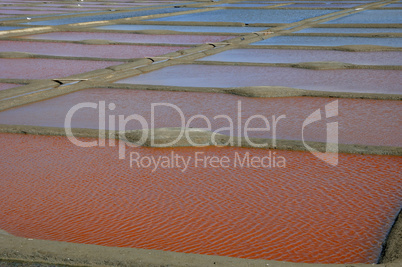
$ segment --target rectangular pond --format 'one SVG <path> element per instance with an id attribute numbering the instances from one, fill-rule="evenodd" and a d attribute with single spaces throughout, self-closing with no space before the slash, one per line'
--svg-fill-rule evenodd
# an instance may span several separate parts
<path id="1" fill-rule="evenodd" d="M 0 52 L 13 52 L 17 51 L 43 55 L 73 57 L 83 57 L 106 58 L 122 59 L 133 58 L 140 58 L 153 56 L 157 56 L 187 48 L 186 47 L 160 46 L 146 46 L 124 45 L 94 45 L 70 43 L 36 42 L 26 42 L 4 41 L 0 41 Z"/>
<path id="2" fill-rule="evenodd" d="M 184 32 L 206 32 L 239 33 L 247 33 L 260 31 L 268 29 L 268 27 L 231 27 L 209 26 L 187 26 L 165 25 L 127 25 L 121 24 L 119 25 L 112 25 L 96 27 L 95 29 L 110 30 L 124 30 L 129 31 L 152 30 L 162 30 Z"/>
<path id="3" fill-rule="evenodd" d="M 244 258 L 317 263 L 376 263 L 381 251 L 381 246 L 400 208 L 402 193 L 402 182 L 400 177 L 402 166 L 401 157 L 389 156 L 369 156 L 346 154 L 339 154 L 340 164 L 334 168 L 307 152 L 271 151 L 260 149 L 218 148 L 213 147 L 199 148 L 152 149 L 148 148 L 128 148 L 126 152 L 140 156 L 145 165 L 130 164 L 129 159 L 118 161 L 118 146 L 84 148 L 73 145 L 67 138 L 35 135 L 0 134 L 2 166 L 0 173 L 2 184 L 0 188 L 0 227 L 13 235 L 30 238 L 120 247 L 131 247 Z M 270 152 L 276 160 L 287 163 L 269 168 L 239 167 L 237 157 L 267 158 Z M 187 169 L 175 167 L 146 168 L 147 159 L 156 158 L 170 159 L 172 154 L 190 160 Z M 208 162 L 205 166 L 194 160 L 196 151 L 200 157 L 228 158 L 231 162 L 225 167 L 214 168 Z M 86 143 L 97 140 L 85 139 Z"/>
<path id="4" fill-rule="evenodd" d="M 326 2 L 322 3 L 298 3 L 287 5 L 286 4 L 286 8 L 351 8 L 360 5 L 364 4 L 365 3 L 358 4 L 360 3 L 351 3 L 353 4 L 345 3 L 339 3 L 329 2 Z"/>
<path id="5" fill-rule="evenodd" d="M 294 32 L 296 33 L 402 33 L 402 28 L 309 28 Z"/>
<path id="6" fill-rule="evenodd" d="M 232 37 L 228 36 L 217 36 L 195 35 L 162 35 L 140 34 L 118 33 L 87 32 L 54 32 L 42 34 L 32 35 L 21 37 L 24 38 L 34 39 L 53 40 L 80 41 L 92 39 L 99 40 L 106 40 L 115 42 L 132 43 L 158 43 L 181 44 L 197 44 L 211 42 L 219 42 Z"/>
<path id="7" fill-rule="evenodd" d="M 279 49 L 233 49 L 200 59 L 198 61 L 210 61 L 233 62 L 271 63 L 295 63 L 306 62 L 329 61 L 334 61 L 362 65 L 402 65 L 402 52 L 397 51 L 379 52 L 350 52 L 327 50 L 313 50 Z"/>
<path id="8" fill-rule="evenodd" d="M 345 16 L 340 18 L 325 22 L 325 24 L 387 24 L 402 23 L 402 19 L 400 15 L 400 10 L 366 10 L 357 13 Z"/>
<path id="9" fill-rule="evenodd" d="M 376 93 L 401 94 L 402 75 L 400 70 L 347 69 L 329 70 L 316 70 L 296 68 L 276 67 L 238 66 L 198 65 L 177 65 L 168 67 L 156 71 L 118 81 L 117 83 L 162 85 L 167 86 L 196 87 L 219 87 L 223 88 L 236 87 L 259 86 L 283 86 L 310 90 L 344 92 Z"/>
<path id="10" fill-rule="evenodd" d="M 402 38 L 375 37 L 351 37 L 329 36 L 279 36 L 256 42 L 251 45 L 281 45 L 304 46 L 332 46 L 355 45 L 372 45 L 383 46 L 398 47 L 402 47 Z"/>
<path id="11" fill-rule="evenodd" d="M 238 3 L 234 3 L 232 4 L 228 3 L 226 4 L 214 5 L 210 7 L 236 7 L 240 8 L 244 7 L 257 8 L 262 7 L 275 5 L 273 4 L 263 3 L 259 4 L 255 3 L 244 4 Z"/>
<path id="12" fill-rule="evenodd" d="M 0 10 L 0 14 L 15 15 L 31 15 L 54 14 L 59 14 L 64 12 L 62 11 L 58 11 L 34 10 L 13 10 L 9 9 L 11 10 Z"/>
<path id="13" fill-rule="evenodd" d="M 214 22 L 231 22 L 254 23 L 290 23 L 335 12 L 340 10 L 297 10 L 275 9 L 254 9 L 250 10 L 232 9 L 226 9 L 222 10 L 218 10 L 184 15 L 180 15 L 150 20 L 151 21 L 181 21 Z"/>
<path id="14" fill-rule="evenodd" d="M 23 27 L 14 27 L 10 26 L 12 27 L 8 26 L 0 26 L 0 31 L 5 31 L 17 29 L 21 29 Z"/>
<path id="15" fill-rule="evenodd" d="M 118 115 L 128 116 L 136 113 L 146 119 L 149 128 L 153 120 L 155 128 L 170 127 L 182 127 L 180 111 L 187 123 L 191 117 L 200 114 L 206 116 L 210 122 L 213 131 L 230 125 L 227 119 L 214 119 L 215 116 L 224 115 L 228 117 L 234 122 L 232 135 L 239 136 L 238 129 L 244 137 L 244 122 L 250 117 L 258 114 L 267 117 L 272 129 L 272 116 L 278 118 L 283 115 L 287 117 L 278 121 L 276 128 L 276 139 L 302 140 L 302 126 L 307 117 L 317 109 L 323 109 L 325 105 L 335 100 L 328 98 L 298 97 L 280 98 L 252 98 L 223 94 L 156 91 L 142 91 L 118 89 L 88 89 L 51 99 L 0 112 L 0 124 L 45 126 L 43 127 L 64 127 L 66 115 L 71 108 L 80 103 L 98 103 L 105 100 L 106 110 L 106 119 L 110 114 L 116 117 L 116 130 Z M 338 99 L 339 116 L 335 119 L 339 122 L 339 142 L 347 144 L 379 145 L 388 146 L 402 146 L 400 135 L 402 128 L 402 104 L 398 101 L 387 101 L 344 99 Z M 99 108 L 82 108 L 76 112 L 72 118 L 72 128 L 100 128 L 99 119 Z M 305 140 L 325 142 L 326 138 L 326 119 L 307 126 L 303 131 Z M 251 137 L 273 138 L 273 130 L 260 132 L 252 131 L 247 134 Z M 154 118 L 152 121 L 151 105 L 155 103 L 167 103 L 177 106 L 180 112 L 164 105 L 155 108 Z M 264 128 L 264 123 L 262 119 L 254 119 L 249 124 L 249 128 Z M 195 119 L 189 127 L 207 127 L 207 122 L 202 119 Z M 127 129 L 142 129 L 143 127 L 139 122 L 133 120 L 127 124 Z M 239 109 L 243 118 L 240 125 L 237 120 Z M 109 110 L 109 104 L 114 104 L 115 110 Z M 230 135 L 230 130 L 221 131 L 225 134 Z M 107 122 L 102 128 L 111 128 Z M 238 108 L 238 101 L 241 101 L 241 109 Z"/>
<path id="16" fill-rule="evenodd" d="M 0 91 L 16 87 L 20 86 L 18 85 L 20 84 L 5 83 L 0 83 Z"/>
<path id="17" fill-rule="evenodd" d="M 69 24 L 98 21 L 113 20 L 141 16 L 145 16 L 159 14 L 166 14 L 176 12 L 180 11 L 176 8 L 165 8 L 163 9 L 147 10 L 116 13 L 100 15 L 80 17 L 67 18 L 61 19 L 49 20 L 33 22 L 23 23 L 30 25 L 47 25 L 52 26 Z M 189 8 L 188 10 L 195 10 Z M 180 10 L 181 12 L 185 10 Z"/>
<path id="18" fill-rule="evenodd" d="M 54 79 L 82 73 L 104 68 L 115 65 L 121 64 L 120 62 L 100 61 L 73 60 L 53 59 L 16 58 L 0 58 L 0 78 L 7 79 Z"/>

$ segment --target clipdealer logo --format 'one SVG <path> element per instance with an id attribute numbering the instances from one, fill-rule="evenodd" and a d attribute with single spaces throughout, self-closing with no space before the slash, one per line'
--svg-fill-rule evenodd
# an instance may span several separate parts
<path id="1" fill-rule="evenodd" d="M 270 132 L 272 137 L 272 146 L 276 147 L 277 126 L 282 119 L 286 119 L 286 115 L 275 116 L 274 115 L 269 118 L 260 114 L 256 114 L 249 117 L 243 123 L 242 109 L 241 100 L 237 104 L 237 117 L 235 121 L 238 124 L 237 133 L 234 128 L 234 121 L 230 116 L 221 114 L 213 117 L 214 120 L 220 119 L 227 121 L 228 127 L 223 127 L 212 131 L 211 122 L 209 118 L 202 114 L 194 115 L 186 120 L 184 113 L 178 106 L 168 103 L 151 103 L 150 125 L 142 115 L 134 114 L 128 116 L 122 115 L 108 115 L 108 127 L 106 127 L 106 115 L 107 111 L 113 111 L 116 107 L 115 103 L 110 103 L 106 106 L 106 101 L 99 101 L 99 103 L 88 102 L 80 103 L 72 107 L 66 115 L 64 125 L 65 131 L 68 138 L 72 143 L 80 147 L 106 146 L 106 131 L 103 129 L 108 129 L 110 133 L 125 133 L 127 124 L 131 121 L 135 121 L 141 124 L 142 132 L 141 137 L 135 144 L 127 141 L 125 134 L 120 134 L 120 138 L 118 144 L 119 159 L 125 159 L 126 155 L 126 147 L 138 147 L 144 145 L 145 142 L 150 141 L 152 147 L 172 147 L 183 138 L 191 145 L 195 147 L 201 147 L 211 145 L 220 146 L 235 145 L 234 133 L 236 132 L 237 137 L 243 137 L 249 147 L 259 148 L 268 147 L 269 143 L 255 143 L 249 137 L 249 132 Z M 302 141 L 306 149 L 319 159 L 333 166 L 338 166 L 338 122 L 331 122 L 326 124 L 327 135 L 325 152 L 320 152 L 307 144 L 305 140 L 304 131 L 307 126 L 323 119 L 321 115 L 321 109 L 317 109 L 306 118 L 302 125 Z M 161 144 L 154 143 L 155 129 L 155 115 L 157 107 L 161 107 L 170 108 L 176 111 L 180 116 L 181 123 L 180 132 L 175 140 Z M 85 108 L 97 109 L 99 116 L 99 136 L 98 140 L 84 142 L 77 139 L 73 134 L 71 125 L 75 113 L 80 110 Z M 196 119 L 206 121 L 207 128 L 201 129 L 212 133 L 210 134 L 211 142 L 204 144 L 199 144 L 194 142 L 186 129 L 191 129 L 191 123 Z M 269 158 L 270 164 L 266 164 L 268 158 L 262 159 L 252 159 L 253 164 L 250 165 L 250 158 L 246 155 L 244 161 L 249 163 L 244 166 L 255 167 L 277 167 L 270 163 L 275 162 L 269 150 Z M 157 166 L 158 159 L 149 159 L 145 158 L 141 160 L 140 155 L 136 152 L 131 152 L 130 157 L 130 167 L 135 162 L 143 162 L 142 166 Z M 325 105 L 325 118 L 332 118 L 338 116 L 338 99 Z M 229 131 L 230 135 L 226 143 L 222 144 L 214 140 L 219 134 L 219 132 Z M 254 120 L 259 120 L 263 122 L 264 127 L 260 128 L 251 128 L 250 123 Z M 116 141 L 109 136 L 108 146 L 116 146 Z M 220 166 L 225 168 L 227 161 L 223 162 L 214 158 L 215 162 L 220 162 Z M 234 155 L 235 160 L 233 162 L 240 162 L 239 155 Z M 165 162 L 165 166 L 174 166 L 173 162 Z M 242 142 L 240 138 L 236 138 L 239 146 Z M 182 159 L 183 164 L 188 161 L 189 163 L 190 159 Z M 279 159 L 282 167 L 286 165 Z M 194 155 L 194 159 L 198 158 Z"/>
<path id="2" fill-rule="evenodd" d="M 321 113 L 321 109 L 316 109 L 313 113 L 309 115 L 303 123 L 302 130 L 302 139 L 303 143 L 307 150 L 311 152 L 315 156 L 333 166 L 338 166 L 338 138 L 339 134 L 338 123 L 337 121 L 328 123 L 326 123 L 326 130 L 327 134 L 326 139 L 326 148 L 325 152 L 320 152 L 306 144 L 304 137 L 304 130 L 306 126 L 315 122 L 322 120 Z M 325 105 L 325 114 L 327 119 L 338 116 L 338 99 L 332 102 Z"/>

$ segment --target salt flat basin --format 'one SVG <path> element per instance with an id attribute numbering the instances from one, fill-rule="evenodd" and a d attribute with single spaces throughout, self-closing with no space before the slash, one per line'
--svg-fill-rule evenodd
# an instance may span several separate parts
<path id="1" fill-rule="evenodd" d="M 153 56 L 157 56 L 184 49 L 186 47 L 166 46 L 151 46 L 119 45 L 93 45 L 70 43 L 34 42 L 0 41 L 0 52 L 12 52 L 16 51 L 36 54 L 56 56 L 75 57 L 84 57 L 107 58 L 123 59 L 132 58 L 140 58 Z"/>
<path id="2" fill-rule="evenodd" d="M 168 67 L 149 73 L 117 81 L 116 83 L 161 85 L 167 86 L 214 87 L 222 87 L 220 88 L 251 86 L 283 86 L 301 89 L 324 91 L 381 93 L 396 94 L 401 93 L 400 85 L 402 81 L 401 71 L 397 70 L 350 69 L 326 70 L 316 70 L 296 68 L 274 67 L 240 66 L 196 65 L 177 65 Z M 180 72 L 180 80 L 176 77 Z"/>
<path id="3" fill-rule="evenodd" d="M 12 88 L 19 86 L 19 84 L 5 83 L 0 83 L 0 91 Z"/>
<path id="4" fill-rule="evenodd" d="M 388 7 L 401 8 L 402 7 L 402 3 L 397 3 L 393 4 L 386 5 L 383 7 Z"/>
<path id="5" fill-rule="evenodd" d="M 51 79 L 60 78 L 72 75 L 104 68 L 120 64 L 122 62 L 98 61 L 74 60 L 50 59 L 17 58 L 10 59 L 6 58 L 0 58 L 0 78 L 9 79 Z"/>
<path id="6" fill-rule="evenodd" d="M 400 28 L 308 28 L 295 32 L 298 33 L 402 33 L 402 29 Z"/>
<path id="7" fill-rule="evenodd" d="M 397 51 L 379 52 L 348 52 L 328 50 L 305 50 L 283 49 L 233 49 L 200 59 L 198 61 L 211 61 L 234 62 L 272 63 L 295 63 L 306 62 L 329 61 L 334 61 L 362 65 L 402 65 L 402 52 Z"/>
<path id="8" fill-rule="evenodd" d="M 23 27 L 14 27 L 4 26 L 0 26 L 0 31 L 6 31 L 10 30 L 19 29 Z"/>
<path id="9" fill-rule="evenodd" d="M 259 9 L 246 10 L 236 9 L 228 9 L 224 10 L 219 10 L 183 15 L 179 15 L 155 19 L 151 19 L 150 21 L 188 21 L 211 22 L 232 22 L 255 23 L 291 23 L 306 19 L 311 17 L 315 17 L 338 11 L 340 10 L 296 10 L 274 9 L 265 9 L 267 10 Z"/>
<path id="10" fill-rule="evenodd" d="M 365 4 L 363 3 L 355 3 L 351 4 L 347 3 L 331 3 L 327 2 L 325 3 L 299 3 L 288 5 L 287 4 L 286 8 L 351 8 L 360 5 Z"/>
<path id="11" fill-rule="evenodd" d="M 402 166 L 401 157 L 389 156 L 366 156 L 340 153 L 340 165 L 333 167 L 305 152 L 271 151 L 271 158 L 283 157 L 286 161 L 286 167 L 259 168 L 234 166 L 236 155 L 242 159 L 248 154 L 253 157 L 269 156 L 268 150 L 256 149 L 222 148 L 209 147 L 196 149 L 190 148 L 161 149 L 141 148 L 127 148 L 127 159 L 118 161 L 118 146 L 83 148 L 75 146 L 64 137 L 6 134 L 0 134 L 1 149 L 0 156 L 4 163 L 0 171 L 2 182 L 0 189 L 0 227 L 13 235 L 31 238 L 123 247 L 131 247 L 247 258 L 253 259 L 257 258 L 296 262 L 347 263 L 376 263 L 381 251 L 381 246 L 401 206 L 402 184 L 400 173 Z M 135 164 L 130 168 L 129 155 L 132 151 L 140 157 L 171 157 L 172 153 L 190 160 L 188 169 L 160 167 L 153 172 L 151 167 L 138 168 Z M 196 151 L 201 156 L 227 157 L 232 161 L 229 167 L 215 168 L 193 163 Z M 88 143 L 95 139 L 83 139 Z"/>
<path id="12" fill-rule="evenodd" d="M 111 20 L 127 18 L 135 17 L 140 16 L 145 16 L 159 14 L 166 14 L 176 12 L 178 12 L 178 10 L 174 8 L 166 8 L 162 9 L 148 10 L 132 11 L 120 13 L 107 14 L 91 16 L 82 17 L 78 17 L 59 19 L 41 21 L 24 23 L 22 24 L 33 25 L 48 25 L 50 26 L 61 25 L 78 23 L 98 21 Z M 194 10 L 189 8 L 186 10 Z"/>
<path id="13" fill-rule="evenodd" d="M 138 114 L 144 117 L 149 127 L 161 128 L 166 127 L 182 127 L 180 112 L 182 112 L 186 124 L 192 116 L 200 114 L 206 116 L 211 123 L 211 130 L 214 131 L 223 127 L 229 127 L 229 121 L 225 119 L 213 119 L 219 115 L 227 115 L 234 123 L 232 134 L 229 130 L 219 132 L 228 135 L 239 136 L 238 129 L 244 137 L 245 121 L 252 116 L 260 114 L 268 118 L 272 130 L 274 117 L 279 118 L 282 114 L 287 117 L 278 121 L 276 128 L 276 139 L 302 140 L 303 123 L 311 113 L 318 109 L 324 110 L 326 104 L 331 103 L 334 99 L 307 97 L 273 98 L 250 98 L 224 94 L 152 91 L 138 91 L 119 89 L 100 89 L 85 90 L 0 112 L 0 124 L 45 126 L 50 127 L 64 127 L 66 115 L 72 107 L 80 103 L 98 103 L 104 101 L 107 108 L 109 104 L 114 103 L 116 107 L 114 111 L 107 109 L 107 115 L 116 115 L 116 128 L 118 115 L 128 116 L 134 114 Z M 354 99 L 338 99 L 339 117 L 335 118 L 339 123 L 339 142 L 347 144 L 379 145 L 386 146 L 402 146 L 400 135 L 402 128 L 402 104 L 398 101 L 360 100 Z M 111 129 L 107 120 L 103 126 L 99 124 L 99 109 L 93 108 L 82 108 L 73 114 L 71 128 Z M 305 140 L 326 142 L 326 119 L 309 125 L 303 130 Z M 249 137 L 273 138 L 273 130 L 260 132 L 254 131 L 247 132 Z M 187 127 L 202 128 L 207 127 L 206 120 L 196 119 Z M 247 128 L 264 128 L 265 125 L 261 119 L 253 119 Z M 127 124 L 126 129 L 141 129 L 146 127 L 134 120 Z M 153 103 L 165 103 L 175 105 L 178 110 L 162 105 L 155 107 L 154 120 L 151 115 Z M 240 127 L 237 119 L 239 110 L 237 101 L 241 101 L 241 112 L 243 120 Z M 150 125 L 154 121 L 154 126 Z"/>
<path id="14" fill-rule="evenodd" d="M 383 24 L 402 23 L 402 19 L 400 15 L 400 10 L 366 10 L 360 12 L 336 19 L 323 23 L 326 24 Z"/>
<path id="15" fill-rule="evenodd" d="M 281 1 L 240 1 L 242 2 L 238 2 L 234 4 L 268 4 L 266 5 L 273 3 L 277 4 L 280 3 L 285 3 Z"/>
<path id="16" fill-rule="evenodd" d="M 194 35 L 160 35 L 140 34 L 118 33 L 85 32 L 54 32 L 44 34 L 30 35 L 22 38 L 36 39 L 51 40 L 80 41 L 91 39 L 96 39 L 107 40 L 116 42 L 131 43 L 159 43 L 182 44 L 197 44 L 209 42 L 219 42 L 230 38 L 230 36 L 216 36 Z"/>
<path id="17" fill-rule="evenodd" d="M 129 31 L 150 30 L 166 30 L 182 32 L 214 32 L 235 33 L 244 33 L 255 32 L 265 30 L 269 27 L 231 27 L 209 26 L 187 26 L 165 25 L 129 25 L 119 24 L 117 25 L 112 25 L 96 27 L 96 29 L 109 30 L 125 30 Z"/>
<path id="18" fill-rule="evenodd" d="M 13 15 L 19 15 L 21 14 L 26 15 L 24 14 L 31 15 L 47 14 L 51 13 L 49 14 L 55 13 L 53 14 L 63 13 L 63 11 L 55 11 L 37 10 L 13 10 L 9 9 L 11 10 L 0 10 L 1 15 L 2 14 Z"/>
<path id="19" fill-rule="evenodd" d="M 214 5 L 210 7 L 257 7 L 255 8 L 267 6 L 271 6 L 274 4 L 269 4 L 265 3 L 259 4 L 254 3 L 246 4 L 232 3 L 234 4 L 226 4 Z"/>
<path id="20" fill-rule="evenodd" d="M 402 47 L 402 38 L 398 38 L 378 37 L 374 38 L 370 37 L 350 37 L 328 36 L 277 36 L 264 40 L 253 43 L 250 45 L 274 45 L 309 46 L 332 46 L 355 45 L 374 45 L 383 46 L 398 47 Z"/>

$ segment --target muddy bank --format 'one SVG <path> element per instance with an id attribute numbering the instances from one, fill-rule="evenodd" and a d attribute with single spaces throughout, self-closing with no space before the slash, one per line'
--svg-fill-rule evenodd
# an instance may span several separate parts
<path id="1" fill-rule="evenodd" d="M 12 263 L 37 263 L 44 266 L 51 264 L 61 264 L 64 266 L 145 266 L 149 267 L 158 266 L 185 266 L 189 267 L 220 266 L 237 266 L 258 267 L 262 266 L 279 267 L 367 267 L 371 266 L 386 267 L 396 267 L 401 266 L 402 262 L 401 246 L 402 242 L 402 221 L 400 217 L 396 222 L 387 241 L 383 255 L 383 260 L 379 265 L 369 264 L 318 264 L 296 263 L 267 260 L 253 260 L 219 256 L 214 256 L 142 249 L 108 247 L 93 245 L 79 244 L 55 241 L 39 240 L 17 237 L 9 234 L 3 230 L 0 230 L 0 264 L 4 263 L 12 265 Z"/>
<path id="2" fill-rule="evenodd" d="M 40 240 L 16 237 L 11 235 L 5 235 L 0 233 L 0 260 L 5 260 L 31 262 L 51 264 L 61 264 L 69 266 L 170 266 L 190 266 L 194 267 L 199 266 L 252 266 L 297 267 L 322 266 L 333 267 L 346 265 L 320 265 L 297 263 L 290 263 L 262 260 L 252 260 L 218 256 L 213 256 L 162 251 L 131 248 L 126 248 L 106 247 L 94 245 L 77 244 L 64 242 Z"/>
<path id="3" fill-rule="evenodd" d="M 390 263 L 398 263 L 402 265 L 402 211 L 401 211 L 396 219 L 394 224 L 387 238 L 387 241 L 385 242 L 383 250 L 380 259 L 379 263 L 383 263 L 388 265 Z"/>
<path id="4" fill-rule="evenodd" d="M 155 129 L 153 136 L 151 130 L 146 131 L 142 130 L 136 130 L 123 132 L 103 130 L 75 128 L 70 129 L 72 134 L 76 137 L 98 138 L 100 136 L 107 138 L 119 139 L 132 144 L 140 145 L 146 147 L 177 147 L 200 146 L 215 146 L 256 147 L 250 144 L 262 145 L 262 149 L 272 149 L 296 151 L 308 151 L 302 140 L 276 140 L 274 143 L 272 139 L 264 138 L 250 138 L 247 140 L 243 136 L 242 138 L 232 137 L 232 142 L 229 136 L 221 134 L 213 134 L 211 132 L 195 128 L 188 129 L 183 129 L 183 134 L 181 134 L 181 128 L 172 128 L 163 128 Z M 389 146 L 378 146 L 347 144 L 338 144 L 338 152 L 341 153 L 371 155 L 389 155 L 402 156 L 402 148 Z M 69 136 L 64 128 L 21 125 L 10 125 L 0 124 L 0 133 L 32 134 L 37 135 L 64 136 Z M 307 141 L 304 143 L 321 151 L 325 151 L 327 144 L 323 142 L 317 142 Z M 173 142 L 175 142 L 171 145 L 165 145 Z M 190 136 L 187 139 L 186 135 Z"/>
<path id="5" fill-rule="evenodd" d="M 153 131 L 138 130 L 128 131 L 119 134 L 119 139 L 134 144 L 141 144 L 147 147 L 164 147 L 168 144 L 174 143 L 173 145 L 169 145 L 169 147 L 204 146 L 219 146 L 252 147 L 260 146 L 265 149 L 273 149 L 297 151 L 308 151 L 302 141 L 298 140 L 275 140 L 264 138 L 246 138 L 230 137 L 226 135 L 213 133 L 202 129 L 191 128 L 160 128 Z M 343 153 L 382 155 L 402 155 L 402 149 L 398 147 L 394 147 L 357 145 L 339 144 L 338 152 Z M 325 151 L 327 144 L 322 142 L 311 142 L 309 141 L 305 143 L 319 149 L 319 151 Z"/>

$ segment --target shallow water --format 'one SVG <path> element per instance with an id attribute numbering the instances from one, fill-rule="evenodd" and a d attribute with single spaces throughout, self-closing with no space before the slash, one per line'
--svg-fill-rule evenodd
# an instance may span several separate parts
<path id="1" fill-rule="evenodd" d="M 234 4 L 226 4 L 214 5 L 210 7 L 257 7 L 255 8 L 269 6 L 274 5 L 272 4 L 265 3 L 260 4 L 256 4 L 252 3 L 248 4 L 232 3 Z"/>
<path id="2" fill-rule="evenodd" d="M 94 16 L 79 17 L 60 19 L 34 22 L 22 23 L 29 25 L 48 25 L 52 26 L 57 25 L 63 25 L 68 24 L 88 22 L 108 20 L 112 20 L 140 16 L 144 16 L 158 14 L 163 14 L 176 12 L 180 11 L 174 8 L 166 8 L 164 9 L 149 10 L 141 11 L 133 11 L 115 14 L 98 15 Z M 189 8 L 185 10 L 194 10 Z M 179 10 L 182 11 L 184 10 Z"/>
<path id="3" fill-rule="evenodd" d="M 256 86 L 283 86 L 304 89 L 322 91 L 351 92 L 386 93 L 391 94 L 400 94 L 402 81 L 401 71 L 397 70 L 350 69 L 326 70 L 315 70 L 295 68 L 275 67 L 239 66 L 199 65 L 177 65 L 168 67 L 148 73 L 118 81 L 115 83 L 144 84 L 188 87 L 219 87 L 224 88 L 233 87 Z M 176 79 L 179 72 L 180 74 L 180 79 Z"/>
<path id="4" fill-rule="evenodd" d="M 348 52 L 328 50 L 302 50 L 270 49 L 233 49 L 200 59 L 198 61 L 211 61 L 234 62 L 272 63 L 295 63 L 304 62 L 327 61 L 333 61 L 363 65 L 402 65 L 402 52 L 391 51 L 387 52 Z"/>
<path id="5" fill-rule="evenodd" d="M 298 33 L 402 33 L 402 29 L 400 28 L 308 28 L 295 32 Z"/>
<path id="6" fill-rule="evenodd" d="M 388 9 L 388 7 L 393 8 L 401 8 L 402 7 L 402 3 L 397 3 L 393 4 L 386 5 L 383 7 L 387 7 Z"/>
<path id="7" fill-rule="evenodd" d="M 402 47 L 402 38 L 391 38 L 383 37 L 379 38 L 361 37 L 339 37 L 335 36 L 331 37 L 313 36 L 277 36 L 264 40 L 253 43 L 250 45 L 282 45 L 305 46 L 331 46 L 354 45 L 374 45 L 396 47 Z"/>
<path id="8" fill-rule="evenodd" d="M 9 89 L 15 87 L 19 86 L 19 84 L 4 83 L 0 83 L 0 91 L 3 90 Z"/>
<path id="9" fill-rule="evenodd" d="M 120 24 L 122 25 L 111 25 L 98 27 L 95 29 L 112 30 L 125 30 L 129 31 L 148 30 L 168 30 L 182 32 L 213 32 L 242 33 L 246 33 L 260 31 L 268 29 L 268 27 L 230 27 L 208 26 L 184 26 L 162 25 L 126 25 Z"/>
<path id="10" fill-rule="evenodd" d="M 9 79 L 54 79 L 82 73 L 104 68 L 120 64 L 122 62 L 93 61 L 77 60 L 46 59 L 20 58 L 11 59 L 5 58 L 0 58 L 0 78 Z"/>
<path id="11" fill-rule="evenodd" d="M 186 47 L 162 46 L 146 46 L 124 45 L 92 45 L 69 43 L 36 42 L 26 42 L 4 41 L 0 41 L 0 52 L 9 52 L 16 51 L 44 55 L 72 57 L 86 57 L 109 58 L 121 59 L 134 58 L 139 58 L 162 55 L 168 53 L 184 49 Z"/>
<path id="12" fill-rule="evenodd" d="M 220 118 L 214 119 L 216 115 L 225 115 L 233 121 L 233 132 L 221 130 L 220 132 L 229 135 L 239 136 L 239 128 L 244 137 L 245 121 L 253 115 L 261 114 L 267 118 L 270 126 L 270 131 L 251 131 L 247 133 L 249 137 L 273 138 L 273 116 L 279 118 L 282 114 L 287 117 L 278 121 L 275 132 L 278 139 L 302 140 L 302 126 L 305 119 L 317 109 L 324 109 L 326 104 L 330 103 L 334 99 L 305 97 L 275 98 L 250 98 L 224 94 L 176 92 L 150 91 L 138 91 L 118 89 L 90 89 L 0 112 L 0 124 L 45 126 L 50 127 L 64 127 L 66 115 L 71 108 L 75 105 L 86 102 L 99 104 L 99 101 L 106 101 L 106 108 L 110 103 L 114 103 L 116 107 L 114 111 L 107 110 L 107 116 L 112 115 L 116 116 L 116 129 L 118 115 L 128 116 L 134 114 L 138 114 L 145 118 L 148 127 L 182 127 L 181 120 L 179 112 L 170 107 L 162 106 L 155 107 L 154 120 L 151 111 L 153 103 L 167 103 L 175 105 L 182 112 L 186 124 L 192 116 L 199 114 L 206 116 L 211 123 L 211 131 L 229 126 L 229 120 Z M 339 122 L 339 142 L 349 144 L 379 145 L 388 146 L 402 146 L 400 135 L 402 128 L 402 104 L 398 101 L 380 101 L 372 100 L 338 99 L 339 116 L 335 120 Z M 99 109 L 83 108 L 76 112 L 72 119 L 72 128 L 110 128 L 108 118 L 103 126 L 99 124 Z M 305 140 L 326 142 L 326 120 L 324 119 L 304 128 L 304 135 Z M 247 128 L 264 128 L 265 126 L 261 119 L 253 119 Z M 195 119 L 188 127 L 207 127 L 205 120 Z M 126 129 L 141 129 L 145 127 L 135 120 L 127 124 Z M 241 101 L 241 114 L 242 122 L 238 124 L 238 101 Z"/>
<path id="13" fill-rule="evenodd" d="M 4 26 L 0 26 L 0 31 L 7 31 L 10 30 L 19 29 L 22 27 L 14 27 Z"/>
<path id="14" fill-rule="evenodd" d="M 352 4 L 342 3 L 331 3 L 327 2 L 329 3 L 314 3 L 308 4 L 310 3 L 298 4 L 297 3 L 295 4 L 287 5 L 286 8 L 349 8 L 364 4 L 364 3 L 359 4 L 359 3 Z"/>
<path id="15" fill-rule="evenodd" d="M 49 14 L 55 13 L 53 14 L 63 13 L 63 11 L 50 11 L 42 10 L 44 11 L 37 10 L 33 11 L 33 10 L 28 11 L 26 10 L 0 10 L 1 15 L 2 14 L 12 15 L 16 15 L 25 14 L 30 15 L 47 14 L 51 13 Z"/>
<path id="16" fill-rule="evenodd" d="M 289 10 L 273 9 L 261 10 L 263 9 L 249 10 L 228 9 L 226 10 L 219 10 L 185 15 L 181 15 L 149 20 L 152 21 L 190 21 L 213 22 L 232 22 L 255 23 L 290 23 L 295 22 L 309 18 L 319 16 L 338 11 L 340 10 Z"/>
<path id="17" fill-rule="evenodd" d="M 282 157 L 286 160 L 286 168 L 259 168 L 235 166 L 236 156 L 243 158 L 248 152 L 252 158 L 268 156 L 268 150 L 206 147 L 195 150 L 191 148 L 170 149 L 128 148 L 128 152 L 137 152 L 139 156 L 170 157 L 172 152 L 187 159 L 192 157 L 188 168 L 183 173 L 181 168 L 158 168 L 153 174 L 151 168 L 139 168 L 134 164 L 130 169 L 129 160 L 118 160 L 118 147 L 78 148 L 63 137 L 5 134 L 0 134 L 1 149 L 0 154 L 4 164 L 0 171 L 2 182 L 0 189 L 0 228 L 18 236 L 33 238 L 110 246 L 143 248 L 202 254 L 301 262 L 342 263 L 375 263 L 381 251 L 381 244 L 402 204 L 401 158 L 388 156 L 369 156 L 340 154 L 340 164 L 333 168 L 306 152 L 271 151 L 271 159 Z M 228 167 L 214 168 L 201 162 L 196 166 L 194 162 L 195 152 L 199 152 L 202 159 L 206 156 L 228 157 L 232 161 Z"/>
<path id="18" fill-rule="evenodd" d="M 350 15 L 340 18 L 329 21 L 323 24 L 354 24 L 352 23 L 361 24 L 381 24 L 398 23 L 402 23 L 402 19 L 400 15 L 400 10 L 365 10 L 367 11 L 362 11 L 355 14 Z"/>
<path id="19" fill-rule="evenodd" d="M 24 38 L 34 39 L 55 40 L 76 41 L 80 41 L 92 39 L 96 39 L 107 40 L 116 42 L 131 43 L 153 43 L 158 44 L 158 43 L 181 44 L 197 44 L 211 42 L 219 42 L 232 37 L 228 36 L 217 36 L 195 35 L 162 35 L 140 34 L 118 33 L 85 32 L 54 32 L 42 34 L 32 35 L 21 37 Z"/>

